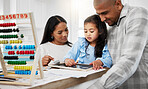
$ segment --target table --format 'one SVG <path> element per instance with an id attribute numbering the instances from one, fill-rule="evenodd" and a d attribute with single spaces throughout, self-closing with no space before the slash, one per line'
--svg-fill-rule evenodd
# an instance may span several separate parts
<path id="1" fill-rule="evenodd" d="M 106 70 L 96 73 L 86 76 L 88 77 L 74 78 L 69 78 L 65 79 L 52 82 L 42 85 L 30 88 L 28 89 L 63 89 L 71 87 L 79 84 L 87 81 L 101 77 L 103 74 L 107 72 L 109 68 L 106 68 Z"/>

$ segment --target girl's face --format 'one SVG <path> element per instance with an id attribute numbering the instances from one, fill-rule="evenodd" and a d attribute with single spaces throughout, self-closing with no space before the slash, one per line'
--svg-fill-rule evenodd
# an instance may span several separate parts
<path id="1" fill-rule="evenodd" d="M 97 29 L 95 24 L 90 22 L 91 23 L 88 22 L 84 24 L 84 33 L 86 39 L 88 39 L 86 40 L 90 42 L 90 45 L 95 46 L 97 39 L 99 35 L 98 29 Z"/>
<path id="2" fill-rule="evenodd" d="M 55 28 L 55 29 L 51 35 L 54 37 L 54 40 L 51 42 L 58 45 L 64 45 L 67 41 L 68 34 L 69 32 L 67 28 L 67 24 L 63 22 L 60 22 Z"/>

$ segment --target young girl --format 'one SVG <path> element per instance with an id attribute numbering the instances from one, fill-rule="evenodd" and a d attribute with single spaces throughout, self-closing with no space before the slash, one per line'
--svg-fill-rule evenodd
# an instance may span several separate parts
<path id="1" fill-rule="evenodd" d="M 98 15 L 93 15 L 89 17 L 84 21 L 84 32 L 85 38 L 79 38 L 77 42 L 73 45 L 71 49 L 64 58 L 66 67 L 67 66 L 72 66 L 78 64 L 76 63 L 88 64 L 93 65 L 93 69 L 96 70 L 100 69 L 101 66 L 110 68 L 112 64 L 112 60 L 106 45 L 107 29 L 105 23 L 100 21 L 102 20 L 100 18 Z M 77 61 L 78 60 L 80 61 Z"/>

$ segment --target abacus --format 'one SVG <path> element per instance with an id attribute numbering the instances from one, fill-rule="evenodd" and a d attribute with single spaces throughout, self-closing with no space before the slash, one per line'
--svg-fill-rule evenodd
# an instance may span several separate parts
<path id="1" fill-rule="evenodd" d="M 14 82 L 6 81 L 0 81 L 1 84 L 5 84 L 24 85 L 31 85 L 35 77 L 38 76 L 41 78 L 43 78 L 43 73 L 42 64 L 41 60 L 35 58 L 36 48 L 37 48 L 35 32 L 34 33 L 35 26 L 34 24 L 33 13 L 22 13 L 20 14 L 1 15 L 0 17 L 0 21 L 6 22 L 4 23 L 0 23 L 0 46 L 1 44 L 0 51 L 0 58 L 1 64 L 3 71 L 4 77 L 17 78 L 23 78 L 28 79 L 29 77 L 29 82 L 24 82 L 12 81 Z M 7 71 L 7 67 L 10 67 L 10 65 L 13 69 L 13 74 L 9 74 Z M 37 63 L 39 68 L 39 73 L 37 70 Z M 14 21 L 15 22 L 10 22 L 10 21 Z M 31 32 L 28 31 L 32 30 L 31 31 Z"/>

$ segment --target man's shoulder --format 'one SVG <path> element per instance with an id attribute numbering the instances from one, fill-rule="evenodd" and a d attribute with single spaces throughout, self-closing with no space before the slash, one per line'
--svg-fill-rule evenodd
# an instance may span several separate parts
<path id="1" fill-rule="evenodd" d="M 129 6 L 128 4 L 128 13 L 130 17 L 132 14 L 132 17 L 136 16 L 137 17 L 144 17 L 148 15 L 148 10 L 142 7 L 134 6 Z"/>

